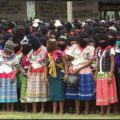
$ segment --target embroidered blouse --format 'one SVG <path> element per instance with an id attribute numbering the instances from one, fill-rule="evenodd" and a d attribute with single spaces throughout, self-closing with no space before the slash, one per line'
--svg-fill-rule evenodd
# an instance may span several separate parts
<path id="1" fill-rule="evenodd" d="M 37 69 L 43 67 L 44 67 L 45 63 L 45 59 L 47 55 L 47 51 L 46 47 L 42 46 L 36 51 L 32 50 L 29 52 L 29 53 L 27 57 L 27 61 L 29 61 L 32 66 L 33 69 Z"/>
<path id="2" fill-rule="evenodd" d="M 71 61 L 71 64 L 74 66 L 82 65 L 83 64 L 87 62 L 88 62 L 89 59 L 93 59 L 94 55 L 94 50 L 96 49 L 92 46 L 89 46 L 89 45 L 85 48 L 84 49 L 80 48 L 81 47 L 77 44 L 72 45 L 71 47 L 68 47 L 70 48 L 65 51 L 66 55 L 69 55 L 73 57 L 75 59 Z"/>
<path id="3" fill-rule="evenodd" d="M 19 61 L 17 56 L 14 54 L 12 54 L 9 58 L 5 58 L 3 54 L 3 50 L 0 50 L 0 73 L 6 73 L 7 74 L 11 72 L 16 70 L 16 69 L 19 65 Z"/>
<path id="4" fill-rule="evenodd" d="M 98 68 L 98 72 L 102 72 L 101 73 L 105 72 L 109 72 L 111 68 L 111 60 L 110 56 L 112 55 L 116 55 L 115 54 L 114 48 L 113 48 L 110 46 L 109 46 L 103 50 L 101 50 L 101 48 L 98 49 L 97 54 Z"/>

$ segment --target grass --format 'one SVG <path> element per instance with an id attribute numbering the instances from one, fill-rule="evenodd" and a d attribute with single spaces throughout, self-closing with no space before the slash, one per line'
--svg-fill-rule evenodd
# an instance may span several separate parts
<path id="1" fill-rule="evenodd" d="M 112 114 L 108 116 L 107 115 L 105 116 L 101 116 L 97 114 L 84 115 L 82 114 L 83 115 L 68 114 L 58 115 L 60 114 L 53 115 L 55 114 L 51 114 L 43 113 L 45 114 L 39 113 L 34 114 L 32 113 L 17 112 L 12 112 L 14 113 L 10 112 L 11 113 L 5 112 L 0 112 L 0 119 L 120 119 L 120 115 L 112 115 Z"/>

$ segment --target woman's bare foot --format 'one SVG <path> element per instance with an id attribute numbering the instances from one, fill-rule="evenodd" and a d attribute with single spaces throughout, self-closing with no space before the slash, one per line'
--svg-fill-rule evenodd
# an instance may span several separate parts
<path id="1" fill-rule="evenodd" d="M 85 115 L 88 115 L 89 113 L 89 111 L 85 111 Z"/>
<path id="2" fill-rule="evenodd" d="M 40 113 L 44 113 L 45 111 L 44 107 L 43 109 L 42 107 Z"/>
<path id="3" fill-rule="evenodd" d="M 80 115 L 80 112 L 75 112 L 76 115 Z"/>
<path id="4" fill-rule="evenodd" d="M 11 109 L 10 112 L 15 112 L 15 110 L 13 109 Z"/>
<path id="5" fill-rule="evenodd" d="M 33 110 L 32 113 L 37 113 L 37 111 L 35 110 Z"/>
<path id="6" fill-rule="evenodd" d="M 100 114 L 101 116 L 105 115 L 105 112 L 101 111 Z"/>

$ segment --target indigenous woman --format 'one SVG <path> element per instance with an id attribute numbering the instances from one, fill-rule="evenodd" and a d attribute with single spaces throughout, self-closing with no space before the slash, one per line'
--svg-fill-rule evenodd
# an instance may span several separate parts
<path id="1" fill-rule="evenodd" d="M 45 109 L 44 103 L 48 101 L 48 91 L 47 78 L 46 65 L 46 61 L 47 51 L 45 47 L 41 45 L 41 43 L 38 37 L 32 36 L 34 35 L 29 35 L 28 37 L 29 41 L 30 45 L 31 43 L 32 49 L 29 53 L 27 58 L 30 63 L 30 65 L 28 71 L 28 81 L 26 97 L 27 101 L 28 102 L 32 103 L 32 107 L 33 113 L 36 113 L 37 111 L 37 103 L 40 102 L 41 104 L 41 112 L 44 112 L 45 111 L 44 107 Z"/>
<path id="2" fill-rule="evenodd" d="M 112 104 L 117 102 L 117 100 L 116 85 L 114 75 L 113 73 L 114 69 L 114 57 L 115 53 L 113 48 L 110 45 L 109 47 L 108 38 L 106 35 L 100 35 L 99 40 L 100 38 L 99 45 L 100 47 L 97 52 L 97 61 L 96 65 L 97 63 L 96 74 L 96 104 L 97 106 L 101 106 L 101 114 L 104 114 L 105 112 L 105 107 L 107 107 L 107 114 L 110 114 L 111 103 Z"/>
<path id="3" fill-rule="evenodd" d="M 16 81 L 17 67 L 19 62 L 18 59 L 14 53 L 14 43 L 10 40 L 8 40 L 5 44 L 4 50 L 0 51 L 0 92 L 1 90 L 0 95 L 0 103 L 5 103 L 7 108 L 7 111 L 14 111 L 14 103 L 18 102 L 17 101 L 17 86 L 16 82 L 18 81 Z"/>
<path id="4" fill-rule="evenodd" d="M 64 84 L 65 80 L 66 82 L 67 76 L 67 66 L 65 58 L 63 52 L 57 48 L 57 43 L 55 39 L 51 39 L 47 41 L 48 58 L 47 59 L 48 66 L 49 76 L 50 93 L 49 92 L 50 96 L 50 101 L 52 101 L 53 105 L 53 113 L 56 113 L 57 111 L 57 102 L 59 102 L 60 114 L 64 113 L 63 112 L 63 109 L 65 97 Z"/>
<path id="5" fill-rule="evenodd" d="M 75 108 L 76 114 L 79 114 L 80 112 L 80 100 L 85 101 L 85 114 L 88 114 L 89 110 L 89 101 L 95 99 L 94 92 L 95 88 L 94 83 L 92 72 L 90 67 L 94 54 L 94 47 L 87 44 L 89 43 L 88 35 L 84 33 L 81 33 L 82 36 L 81 37 L 79 41 L 79 44 L 73 44 L 66 52 L 66 54 L 73 57 L 74 58 L 71 62 L 69 69 L 70 74 L 72 74 L 78 76 L 78 82 L 76 86 L 76 87 L 67 86 L 66 91 L 66 99 L 76 100 L 75 101 Z"/>
<path id="6" fill-rule="evenodd" d="M 30 46 L 28 41 L 29 41 L 26 36 L 25 36 L 23 40 L 21 42 L 21 49 L 22 55 L 21 53 L 20 63 L 21 67 L 20 68 L 21 74 L 19 76 L 21 77 L 18 77 L 22 80 L 20 80 L 21 82 L 20 97 L 20 99 L 21 103 L 25 103 L 24 107 L 26 112 L 28 111 L 27 102 L 26 98 L 27 84 L 28 81 L 27 76 L 28 69 L 30 64 L 28 60 L 27 62 L 27 56 L 30 51 Z"/>

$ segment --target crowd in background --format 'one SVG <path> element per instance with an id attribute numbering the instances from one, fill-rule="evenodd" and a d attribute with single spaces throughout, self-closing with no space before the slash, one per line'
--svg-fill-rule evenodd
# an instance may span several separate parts
<path id="1" fill-rule="evenodd" d="M 24 112 L 32 111 L 33 113 L 40 112 L 51 112 L 55 113 L 59 112 L 60 114 L 68 112 L 78 114 L 82 113 L 86 114 L 93 113 L 107 114 L 114 113 L 119 113 L 120 111 L 119 101 L 120 97 L 120 20 L 100 20 L 96 19 L 94 20 L 88 19 L 82 23 L 80 20 L 76 19 L 71 23 L 67 21 L 53 20 L 46 21 L 42 21 L 38 19 L 35 19 L 31 22 L 26 19 L 20 23 L 16 21 L 10 21 L 6 19 L 1 19 L 0 22 L 0 102 L 4 111 L 26 111 Z"/>

